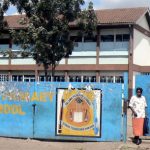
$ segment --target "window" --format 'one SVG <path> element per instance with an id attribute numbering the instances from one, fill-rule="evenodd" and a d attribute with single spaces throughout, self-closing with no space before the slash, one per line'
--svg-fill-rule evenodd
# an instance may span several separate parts
<path id="1" fill-rule="evenodd" d="M 45 81 L 45 77 L 44 76 L 40 76 L 39 79 L 39 81 L 43 81 L 41 82 Z"/>
<path id="2" fill-rule="evenodd" d="M 128 34 L 117 34 L 116 37 L 116 42 L 128 42 L 130 38 L 130 35 Z"/>
<path id="3" fill-rule="evenodd" d="M 70 36 L 70 40 L 74 42 L 82 42 L 82 36 Z"/>
<path id="4" fill-rule="evenodd" d="M 128 42 L 130 39 L 130 35 L 128 34 L 123 34 L 123 40 L 124 42 Z"/>
<path id="5" fill-rule="evenodd" d="M 124 79 L 123 76 L 115 76 L 115 83 L 124 83 Z"/>
<path id="6" fill-rule="evenodd" d="M 83 78 L 83 82 L 89 82 L 89 77 L 85 76 Z"/>
<path id="7" fill-rule="evenodd" d="M 100 76 L 100 82 L 103 83 L 124 83 L 124 80 L 123 76 Z"/>
<path id="8" fill-rule="evenodd" d="M 108 83 L 113 83 L 114 81 L 114 77 L 112 76 L 108 76 L 107 79 L 106 79 Z"/>
<path id="9" fill-rule="evenodd" d="M 84 42 L 96 42 L 97 40 L 97 36 L 92 36 L 94 37 L 84 37 Z"/>
<path id="10" fill-rule="evenodd" d="M 23 76 L 21 75 L 12 75 L 12 81 L 22 82 L 23 80 Z"/>
<path id="11" fill-rule="evenodd" d="M 81 82 L 81 76 L 76 76 L 75 78 L 75 82 Z"/>
<path id="12" fill-rule="evenodd" d="M 9 76 L 7 75 L 2 75 L 1 73 L 0 77 L 0 81 L 9 81 Z"/>
<path id="13" fill-rule="evenodd" d="M 65 82 L 65 77 L 63 76 L 54 76 L 53 79 L 54 82 Z"/>
<path id="14" fill-rule="evenodd" d="M 24 78 L 24 82 L 35 82 L 35 76 L 33 75 L 25 75 Z"/>
<path id="15" fill-rule="evenodd" d="M 9 45 L 10 41 L 9 39 L 0 39 L 0 50 L 3 51 L 8 50 L 9 49 Z"/>
<path id="16" fill-rule="evenodd" d="M 69 82 L 81 82 L 81 76 L 69 76 Z"/>
<path id="17" fill-rule="evenodd" d="M 83 82 L 96 82 L 96 76 L 84 76 L 83 78 Z"/>
<path id="18" fill-rule="evenodd" d="M 100 76 L 100 82 L 105 83 L 106 81 L 106 77 L 104 76 Z"/>
<path id="19" fill-rule="evenodd" d="M 100 76 L 100 82 L 105 83 L 113 83 L 114 81 L 114 77 L 112 76 Z"/>
<path id="20" fill-rule="evenodd" d="M 114 35 L 101 35 L 101 41 L 104 42 L 114 42 Z"/>
<path id="21" fill-rule="evenodd" d="M 91 82 L 96 82 L 96 76 L 92 76 L 91 78 Z"/>
<path id="22" fill-rule="evenodd" d="M 75 82 L 75 77 L 71 76 L 69 78 L 69 82 Z"/>
<path id="23" fill-rule="evenodd" d="M 116 42 L 122 42 L 123 41 L 123 37 L 122 34 L 117 34 L 116 37 Z"/>
<path id="24" fill-rule="evenodd" d="M 43 82 L 46 81 L 46 77 L 44 76 L 40 76 L 39 79 L 39 81 Z M 48 81 L 51 81 L 51 76 L 48 76 Z"/>
<path id="25" fill-rule="evenodd" d="M 12 44 L 12 51 L 22 51 L 23 49 L 22 50 L 21 45 Z"/>
<path id="26" fill-rule="evenodd" d="M 150 73 L 148 72 L 144 72 L 146 73 L 142 73 L 142 75 L 150 75 Z"/>

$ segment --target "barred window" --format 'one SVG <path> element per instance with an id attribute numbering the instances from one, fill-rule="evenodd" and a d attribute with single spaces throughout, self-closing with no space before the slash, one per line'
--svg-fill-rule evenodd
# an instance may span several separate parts
<path id="1" fill-rule="evenodd" d="M 23 80 L 23 75 L 12 75 L 12 81 L 22 82 Z"/>
<path id="2" fill-rule="evenodd" d="M 33 75 L 24 75 L 24 82 L 35 82 L 35 76 Z"/>
<path id="3" fill-rule="evenodd" d="M 96 82 L 96 76 L 84 76 L 83 78 L 83 82 Z"/>
<path id="4" fill-rule="evenodd" d="M 46 77 L 43 75 L 44 76 L 39 76 L 39 81 L 43 82 L 46 81 Z M 51 81 L 51 76 L 48 76 L 48 81 Z"/>
<path id="5" fill-rule="evenodd" d="M 54 82 L 65 82 L 65 76 L 54 76 L 53 79 Z"/>
<path id="6" fill-rule="evenodd" d="M 81 76 L 69 76 L 69 82 L 81 82 Z"/>
<path id="7" fill-rule="evenodd" d="M 124 77 L 122 76 L 100 76 L 100 82 L 103 83 L 124 83 Z"/>
<path id="8" fill-rule="evenodd" d="M 6 75 L 1 74 L 0 77 L 0 81 L 9 81 L 9 77 L 10 76 Z"/>

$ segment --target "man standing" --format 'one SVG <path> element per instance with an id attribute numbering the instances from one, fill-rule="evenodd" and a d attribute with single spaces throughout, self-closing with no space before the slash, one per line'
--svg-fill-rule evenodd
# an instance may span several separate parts
<path id="1" fill-rule="evenodd" d="M 144 96 L 142 96 L 143 89 L 141 88 L 137 88 L 136 91 L 136 96 L 132 96 L 130 101 L 129 106 L 131 108 L 133 115 L 132 123 L 133 129 L 134 139 L 137 145 L 139 145 L 141 142 L 142 141 L 138 138 L 143 135 L 143 129 L 145 114 L 145 109 L 147 106 L 146 100 Z"/>

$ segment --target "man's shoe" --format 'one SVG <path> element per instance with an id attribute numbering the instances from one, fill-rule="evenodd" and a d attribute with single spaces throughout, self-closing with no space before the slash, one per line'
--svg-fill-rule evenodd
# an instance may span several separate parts
<path id="1" fill-rule="evenodd" d="M 136 144 L 139 145 L 142 143 L 141 139 L 137 139 Z"/>

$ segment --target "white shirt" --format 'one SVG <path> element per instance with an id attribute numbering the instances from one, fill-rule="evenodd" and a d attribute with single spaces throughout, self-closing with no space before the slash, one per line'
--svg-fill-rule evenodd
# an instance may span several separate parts
<path id="1" fill-rule="evenodd" d="M 135 118 L 145 118 L 145 107 L 147 107 L 147 105 L 146 100 L 144 96 L 139 97 L 135 96 L 132 96 L 130 101 L 129 106 L 133 108 L 133 110 L 137 113 L 137 117 Z"/>

